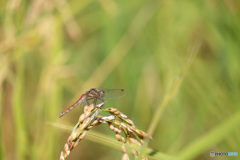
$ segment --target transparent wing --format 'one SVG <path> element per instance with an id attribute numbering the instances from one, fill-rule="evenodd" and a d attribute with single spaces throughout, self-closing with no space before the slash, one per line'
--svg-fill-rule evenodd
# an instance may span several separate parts
<path id="1" fill-rule="evenodd" d="M 105 97 L 104 95 L 103 99 L 115 99 L 120 98 L 124 96 L 126 95 L 124 94 L 126 94 L 124 89 L 108 89 L 98 88 L 98 90 L 103 90 L 105 93 Z"/>

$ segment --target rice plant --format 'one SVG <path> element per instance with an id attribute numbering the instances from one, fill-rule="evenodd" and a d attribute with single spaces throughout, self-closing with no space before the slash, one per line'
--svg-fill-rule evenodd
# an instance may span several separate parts
<path id="1" fill-rule="evenodd" d="M 132 1 L 96 0 L 98 1 L 84 0 L 80 1 L 72 0 L 44 1 L 34 0 L 30 1 L 22 0 L 1 0 L 0 5 L 0 152 L 0 160 L 7 160 L 13 159 L 26 160 L 59 159 L 62 150 L 64 157 L 69 149 L 68 160 L 83 159 L 102 159 L 110 160 L 142 158 L 155 159 L 210 159 L 212 152 L 217 153 L 228 152 L 235 153 L 240 151 L 239 125 L 240 65 L 240 54 L 239 42 L 240 36 L 239 1 L 230 0 L 214 1 L 201 0 L 189 1 L 185 0 L 179 1 L 142 0 Z M 126 97 L 105 102 L 104 107 L 100 107 L 95 118 L 99 118 L 97 122 L 102 124 L 96 127 L 92 120 L 87 126 L 80 125 L 82 130 L 76 134 L 75 140 L 82 138 L 81 142 L 71 151 L 71 145 L 63 147 L 72 131 L 81 130 L 75 126 L 79 121 L 79 116 L 87 111 L 77 107 L 59 120 L 59 113 L 84 93 L 88 88 L 124 88 L 127 92 Z M 129 117 L 136 127 L 133 131 L 135 138 L 130 142 L 138 145 L 129 145 L 131 136 L 128 129 L 133 125 L 117 116 L 114 111 L 120 111 Z M 239 159 L 233 153 L 231 157 L 219 156 L 213 157 L 219 159 Z M 139 133 L 146 133 L 143 145 Z M 95 106 L 88 117 L 92 117 L 92 112 L 97 112 Z M 120 136 L 114 131 L 121 132 Z M 86 131 L 93 123 L 93 127 Z M 132 157 L 131 150 L 135 150 Z M 83 139 L 84 131 L 87 133 Z"/>

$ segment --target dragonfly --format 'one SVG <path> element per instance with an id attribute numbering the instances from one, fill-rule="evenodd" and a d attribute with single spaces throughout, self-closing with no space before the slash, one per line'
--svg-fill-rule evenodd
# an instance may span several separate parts
<path id="1" fill-rule="evenodd" d="M 98 100 L 99 101 L 105 102 L 105 99 L 113 99 L 120 98 L 124 96 L 125 96 L 125 90 L 123 89 L 106 89 L 96 88 L 92 88 L 85 93 L 81 95 L 79 99 L 73 104 L 61 113 L 59 117 L 60 118 L 64 115 L 70 111 L 78 105 L 84 105 L 85 103 L 89 104 L 90 101 L 93 101 L 93 104 L 96 104 Z"/>

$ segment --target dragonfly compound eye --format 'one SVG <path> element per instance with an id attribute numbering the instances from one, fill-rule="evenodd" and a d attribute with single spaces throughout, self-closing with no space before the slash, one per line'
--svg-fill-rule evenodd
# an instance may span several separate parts
<path id="1" fill-rule="evenodd" d="M 105 92 L 102 90 L 100 92 L 99 91 L 100 97 L 104 97 L 105 96 Z"/>

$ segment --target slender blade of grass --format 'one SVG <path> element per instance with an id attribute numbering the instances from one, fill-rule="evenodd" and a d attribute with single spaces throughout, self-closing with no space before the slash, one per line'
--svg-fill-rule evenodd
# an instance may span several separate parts
<path id="1" fill-rule="evenodd" d="M 23 105 L 24 89 L 24 57 L 20 57 L 20 58 L 18 61 L 17 75 L 14 87 L 15 88 L 14 90 L 13 105 L 14 117 L 16 133 L 16 155 L 18 158 L 19 159 L 25 159 L 27 148 L 27 139 L 25 121 L 24 116 L 25 118 L 24 113 L 22 109 L 24 104 Z"/>
<path id="2" fill-rule="evenodd" d="M 197 158 L 196 157 L 220 142 L 221 141 L 225 139 L 228 135 L 234 131 L 239 128 L 240 118 L 240 111 L 239 111 L 233 115 L 226 120 L 221 124 L 217 126 L 213 129 L 201 137 L 197 139 L 193 142 L 188 145 L 179 152 L 177 156 L 180 160 L 191 159 Z"/>
<path id="3" fill-rule="evenodd" d="M 198 44 L 194 46 L 191 51 L 187 61 L 184 67 L 183 67 L 181 75 L 174 80 L 170 90 L 169 93 L 167 93 L 162 102 L 159 106 L 157 110 L 154 115 L 149 128 L 148 130 L 148 134 L 153 135 L 154 131 L 155 131 L 160 120 L 164 111 L 171 100 L 175 95 L 178 90 L 181 83 L 188 69 L 193 61 L 193 60 L 197 53 L 200 47 L 201 43 L 196 43 Z"/>

